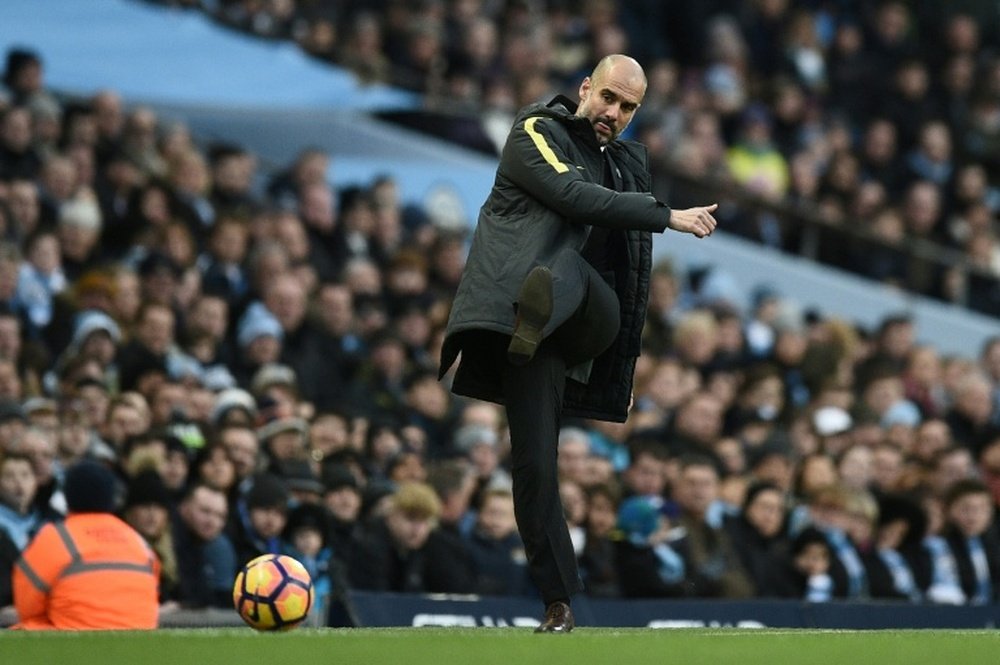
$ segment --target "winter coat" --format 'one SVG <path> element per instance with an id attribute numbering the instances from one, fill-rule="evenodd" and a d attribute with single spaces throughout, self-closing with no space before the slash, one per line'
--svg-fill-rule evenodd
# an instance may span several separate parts
<path id="1" fill-rule="evenodd" d="M 503 149 L 492 191 L 482 207 L 466 266 L 450 315 L 442 354 L 441 373 L 442 377 L 462 351 L 462 361 L 451 388 L 457 393 L 502 404 L 501 367 L 494 351 L 506 348 L 496 340 L 510 338 L 515 322 L 514 303 L 526 274 L 536 265 L 551 265 L 559 252 L 568 248 L 581 252 L 594 225 L 610 230 L 608 250 L 614 275 L 608 277 L 619 298 L 621 327 L 614 343 L 594 361 L 587 384 L 569 379 L 564 398 L 564 414 L 624 422 L 630 400 L 634 369 L 646 312 L 652 249 L 651 233 L 666 230 L 671 210 L 649 194 L 650 182 L 647 151 L 641 144 L 622 140 L 612 141 L 603 153 L 588 119 L 574 116 L 576 105 L 561 96 L 547 105 L 530 105 L 519 113 Z M 605 157 L 610 157 L 615 190 L 602 186 L 607 168 Z M 490 346 L 491 354 L 474 352 Z"/>

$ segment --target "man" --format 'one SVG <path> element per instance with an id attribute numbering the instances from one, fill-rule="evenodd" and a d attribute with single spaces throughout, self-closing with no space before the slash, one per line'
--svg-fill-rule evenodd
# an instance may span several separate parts
<path id="1" fill-rule="evenodd" d="M 432 593 L 471 593 L 475 591 L 475 576 L 470 555 L 462 545 L 443 535 L 438 526 L 438 519 L 441 514 L 441 503 L 431 486 L 422 483 L 409 482 L 401 484 L 389 498 L 385 517 L 371 521 L 361 538 L 350 566 L 351 583 L 355 588 L 382 591 Z"/>
<path id="2" fill-rule="evenodd" d="M 142 537 L 128 525 L 112 514 L 115 509 L 115 478 L 109 469 L 94 462 L 82 461 L 67 471 L 64 488 L 69 514 L 65 522 L 51 523 L 42 528 L 23 553 L 15 568 L 13 580 L 14 603 L 19 616 L 16 628 L 29 629 L 87 630 L 102 629 L 151 629 L 157 627 L 159 561 Z"/>
<path id="3" fill-rule="evenodd" d="M 183 607 L 193 608 L 214 607 L 230 607 L 232 601 L 231 588 L 237 569 L 237 558 L 233 545 L 223 532 L 228 514 L 228 504 L 224 492 L 196 482 L 187 489 L 175 517 L 172 532 L 179 577 L 178 600 Z"/>
<path id="4" fill-rule="evenodd" d="M 469 257 L 453 306 L 442 353 L 441 376 L 463 354 L 452 387 L 456 393 L 505 404 L 511 431 L 516 513 L 532 576 L 548 609 L 539 632 L 569 632 L 575 624 L 568 603 L 581 584 L 558 493 L 556 458 L 561 413 L 624 422 L 630 402 L 633 375 L 646 308 L 652 248 L 651 233 L 671 228 L 703 237 L 715 230 L 714 206 L 673 211 L 647 193 L 651 187 L 645 147 L 618 139 L 638 109 L 646 89 L 646 77 L 639 63 L 624 55 L 611 55 L 603 59 L 579 87 L 579 106 L 560 96 L 547 105 L 531 105 L 520 112 L 503 150 L 493 190 L 481 210 Z"/>
<path id="5" fill-rule="evenodd" d="M 727 533 L 721 528 L 721 524 L 715 524 L 710 511 L 719 498 L 720 484 L 719 472 L 714 460 L 706 456 L 691 454 L 681 458 L 679 476 L 673 491 L 673 497 L 680 511 L 679 525 L 684 528 L 686 535 L 685 546 L 681 553 L 686 565 L 688 588 L 694 595 L 706 597 L 745 598 L 753 595 L 754 589 Z"/>
<path id="6" fill-rule="evenodd" d="M 267 553 L 280 553 L 283 543 L 280 536 L 286 525 L 290 502 L 290 492 L 286 480 L 272 473 L 263 473 L 253 476 L 252 485 L 245 495 L 237 500 L 236 509 L 230 514 L 227 534 L 236 551 L 238 561 L 245 562 Z"/>
<path id="7" fill-rule="evenodd" d="M 38 489 L 38 480 L 31 458 L 23 452 L 0 455 L 0 533 L 6 533 L 19 551 L 23 550 L 39 527 L 46 521 L 46 517 L 55 517 L 44 515 L 35 502 Z"/>

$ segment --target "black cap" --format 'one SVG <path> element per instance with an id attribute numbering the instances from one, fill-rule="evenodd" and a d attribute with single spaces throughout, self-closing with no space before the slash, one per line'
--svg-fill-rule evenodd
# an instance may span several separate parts
<path id="1" fill-rule="evenodd" d="M 277 508 L 281 510 L 287 510 L 290 497 L 288 487 L 284 480 L 271 473 L 263 473 L 255 476 L 252 487 L 247 494 L 246 500 L 248 509 L 261 508 Z"/>
<path id="2" fill-rule="evenodd" d="M 35 51 L 20 47 L 15 47 L 8 50 L 6 57 L 6 62 L 3 81 L 6 86 L 11 86 L 18 72 L 28 65 L 41 64 L 41 60 L 39 56 Z"/>
<path id="3" fill-rule="evenodd" d="M 9 399 L 2 399 L 0 402 L 0 424 L 13 420 L 19 420 L 26 423 L 28 422 L 27 417 L 22 407 L 19 402 Z"/>
<path id="4" fill-rule="evenodd" d="M 284 531 L 284 538 L 290 542 L 296 531 L 305 528 L 311 528 L 317 530 L 321 535 L 325 546 L 332 520 L 332 516 L 326 508 L 318 504 L 302 503 L 290 511 Z"/>
<path id="5" fill-rule="evenodd" d="M 65 476 L 63 488 L 69 513 L 107 513 L 114 512 L 116 505 L 116 482 L 114 474 L 106 467 L 98 463 L 84 460 L 70 467 Z"/>
<path id="6" fill-rule="evenodd" d="M 146 469 L 138 473 L 129 480 L 124 508 L 130 508 L 135 506 L 156 505 L 169 509 L 172 504 L 170 493 L 164 483 L 159 473 L 151 469 Z"/>
<path id="7" fill-rule="evenodd" d="M 309 492 L 321 495 L 325 488 L 313 470 L 308 460 L 302 459 L 288 459 L 275 462 L 271 467 L 283 480 L 289 490 L 299 492 Z"/>
<path id="8" fill-rule="evenodd" d="M 347 487 L 357 492 L 359 489 L 357 479 L 354 474 L 348 467 L 342 464 L 332 464 L 324 466 L 321 479 L 326 492 L 334 492 Z"/>
<path id="9" fill-rule="evenodd" d="M 137 271 L 140 277 L 146 277 L 158 272 L 163 271 L 169 272 L 173 277 L 178 278 L 183 274 L 183 269 L 168 255 L 159 251 L 154 251 L 147 254 L 138 264 Z"/>

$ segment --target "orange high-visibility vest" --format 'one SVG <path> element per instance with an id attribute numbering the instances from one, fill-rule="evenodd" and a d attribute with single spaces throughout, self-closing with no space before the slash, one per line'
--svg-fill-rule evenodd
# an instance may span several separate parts
<path id="1" fill-rule="evenodd" d="M 65 521 L 45 525 L 25 549 L 15 566 L 12 579 L 14 602 L 20 621 L 13 628 L 32 629 L 100 630 L 105 629 L 151 629 L 157 627 L 159 561 L 142 537 L 126 523 L 109 513 L 81 513 L 69 515 Z"/>

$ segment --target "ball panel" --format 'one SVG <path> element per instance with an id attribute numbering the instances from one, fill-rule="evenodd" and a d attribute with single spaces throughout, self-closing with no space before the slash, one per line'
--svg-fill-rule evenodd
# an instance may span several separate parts
<path id="1" fill-rule="evenodd" d="M 285 581 L 285 576 L 274 560 L 265 560 L 247 568 L 245 585 L 248 592 L 263 598 L 268 598 L 274 595 Z"/>
<path id="2" fill-rule="evenodd" d="M 285 622 L 296 622 L 301 620 L 307 616 L 311 603 L 310 592 L 306 589 L 294 584 L 288 584 L 274 600 L 274 604 L 278 614 Z"/>

